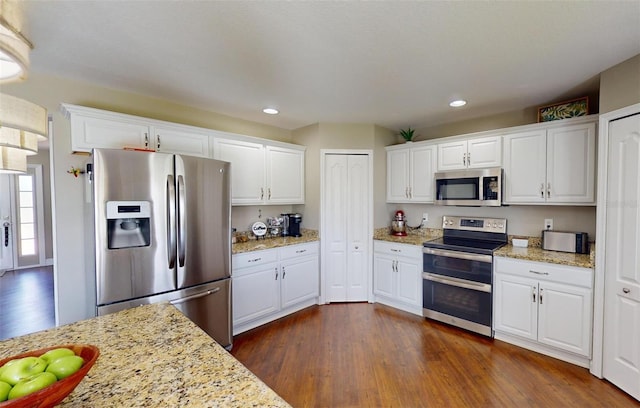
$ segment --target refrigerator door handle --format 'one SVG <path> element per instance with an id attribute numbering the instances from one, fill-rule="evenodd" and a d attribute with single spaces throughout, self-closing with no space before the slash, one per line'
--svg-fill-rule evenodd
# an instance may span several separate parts
<path id="1" fill-rule="evenodd" d="M 178 245 L 178 257 L 179 267 L 184 267 L 185 263 L 185 257 L 186 253 L 185 246 L 185 241 L 186 239 L 185 234 L 186 218 L 185 220 L 186 202 L 185 185 L 183 175 L 178 175 L 177 185 L 178 197 L 177 207 L 178 217 L 177 233 Z"/>
<path id="2" fill-rule="evenodd" d="M 175 305 L 187 302 L 196 299 L 211 295 L 219 291 L 221 287 L 219 287 L 200 293 L 182 298 L 174 300 L 169 302 L 170 304 Z"/>
<path id="3" fill-rule="evenodd" d="M 166 182 L 167 229 L 167 243 L 168 265 L 169 269 L 175 268 L 176 254 L 176 217 L 175 210 L 176 206 L 175 191 L 174 175 L 168 175 Z M 176 285 L 174 277 L 174 287 Z"/>

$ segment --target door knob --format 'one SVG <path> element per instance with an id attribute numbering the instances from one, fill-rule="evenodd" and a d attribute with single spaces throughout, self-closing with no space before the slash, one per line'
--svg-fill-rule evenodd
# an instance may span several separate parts
<path id="1" fill-rule="evenodd" d="M 622 291 L 626 294 L 630 293 L 630 289 L 628 288 L 623 288 Z"/>

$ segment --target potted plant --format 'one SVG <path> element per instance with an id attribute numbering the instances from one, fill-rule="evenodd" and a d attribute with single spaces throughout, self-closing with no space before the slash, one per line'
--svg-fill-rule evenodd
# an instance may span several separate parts
<path id="1" fill-rule="evenodd" d="M 406 142 L 412 142 L 413 137 L 414 135 L 415 129 L 411 129 L 409 126 L 407 129 L 402 129 L 400 130 L 400 134 Z"/>

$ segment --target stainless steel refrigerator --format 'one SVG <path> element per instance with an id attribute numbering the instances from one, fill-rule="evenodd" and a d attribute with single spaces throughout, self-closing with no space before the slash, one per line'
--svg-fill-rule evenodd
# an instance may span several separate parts
<path id="1" fill-rule="evenodd" d="M 178 155 L 120 150 L 94 149 L 92 167 L 97 315 L 102 315 L 145 304 L 169 301 L 223 346 L 229 349 L 232 343 L 231 320 L 231 291 L 230 164 L 222 161 Z"/>

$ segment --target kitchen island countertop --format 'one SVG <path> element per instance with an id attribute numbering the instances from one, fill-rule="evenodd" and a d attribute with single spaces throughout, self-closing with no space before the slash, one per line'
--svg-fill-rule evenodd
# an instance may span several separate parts
<path id="1" fill-rule="evenodd" d="M 85 378 L 59 407 L 244 407 L 250 406 L 271 407 L 291 407 L 210 337 L 174 307 L 167 303 L 142 306 L 116 313 L 86 320 L 24 336 L 17 337 L 0 342 L 0 359 L 27 351 L 59 345 L 76 343 L 96 345 L 100 350 L 100 356 Z"/>

